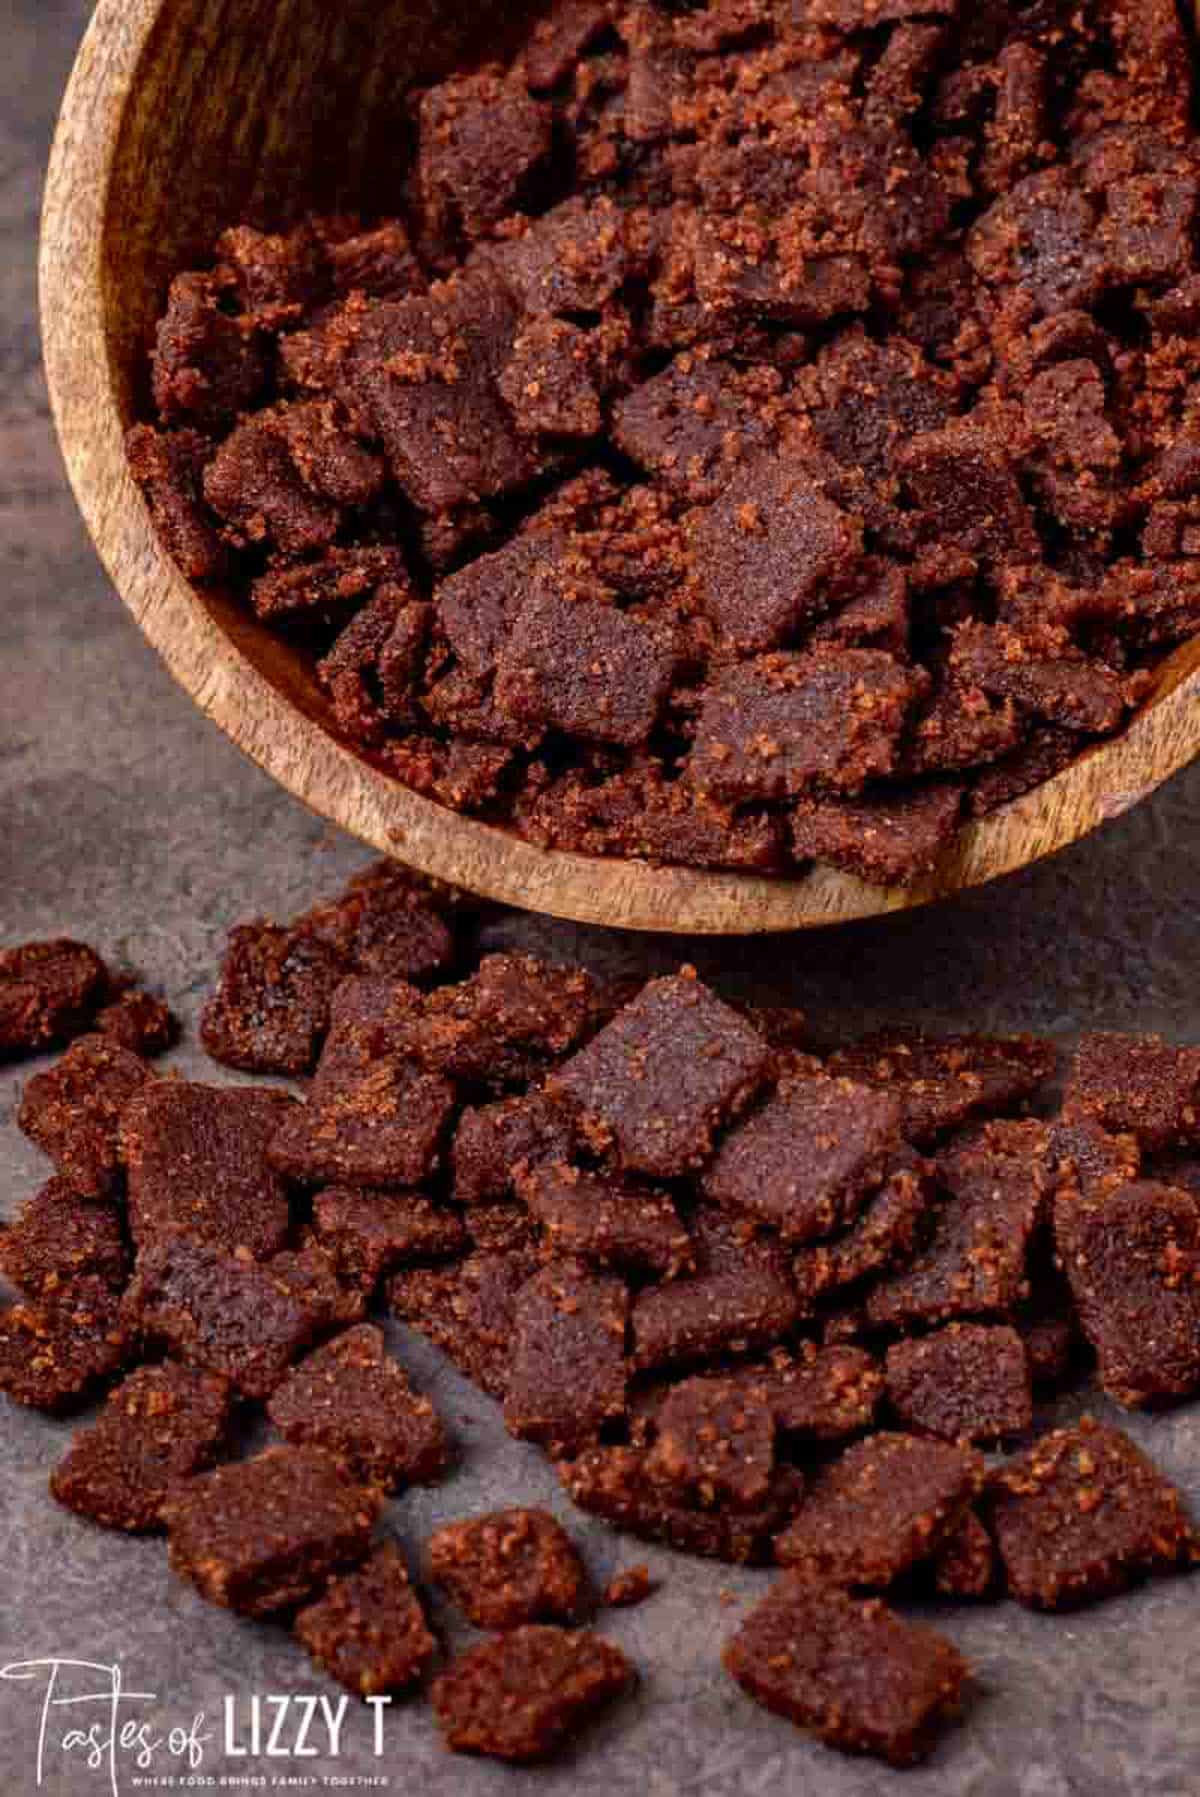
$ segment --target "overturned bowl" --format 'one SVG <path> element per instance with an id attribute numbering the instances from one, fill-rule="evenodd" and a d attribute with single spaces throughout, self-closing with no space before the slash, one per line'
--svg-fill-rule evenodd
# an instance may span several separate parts
<path id="1" fill-rule="evenodd" d="M 1091 749 L 1060 775 L 961 832 L 934 876 L 908 888 L 884 890 L 821 866 L 800 878 L 746 876 L 595 858 L 540 848 L 498 827 L 460 815 L 410 791 L 339 735 L 328 701 L 304 659 L 220 590 L 195 591 L 161 547 L 126 465 L 123 434 L 139 414 L 146 340 L 171 275 L 203 256 L 217 220 L 239 218 L 277 227 L 311 208 L 383 211 L 400 196 L 399 111 L 405 89 L 515 44 L 535 7 L 488 0 L 466 9 L 431 0 L 230 0 L 99 0 L 67 93 L 49 170 L 41 258 L 42 327 L 52 403 L 70 479 L 103 563 L 142 631 L 195 702 L 261 767 L 315 810 L 395 859 L 490 898 L 573 920 L 641 930 L 741 934 L 815 927 L 915 906 L 1005 874 L 1062 848 L 1139 801 L 1200 752 L 1200 640 L 1185 644 L 1159 666 L 1152 692 L 1120 736 Z"/>

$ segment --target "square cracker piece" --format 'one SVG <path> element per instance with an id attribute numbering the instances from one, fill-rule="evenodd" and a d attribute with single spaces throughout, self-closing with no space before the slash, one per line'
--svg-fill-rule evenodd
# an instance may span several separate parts
<path id="1" fill-rule="evenodd" d="M 246 1071 L 300 1075 L 311 1071 L 329 1025 L 330 1001 L 347 968 L 335 946 L 303 928 L 290 929 L 264 922 L 239 926 L 230 932 L 217 990 L 206 1003 L 199 1028 L 204 1050 L 215 1060 Z"/>
<path id="2" fill-rule="evenodd" d="M 664 1543 L 678 1551 L 740 1565 L 770 1563 L 773 1538 L 794 1512 L 804 1488 L 802 1475 L 792 1466 L 777 1466 L 769 1494 L 754 1511 L 697 1507 L 649 1476 L 649 1450 L 642 1448 L 619 1446 L 588 1449 L 576 1459 L 558 1463 L 557 1472 L 565 1490 L 579 1508 L 603 1518 L 618 1530 L 645 1540 Z"/>
<path id="3" fill-rule="evenodd" d="M 816 790 L 855 795 L 870 781 L 895 770 L 904 726 L 913 707 L 928 689 L 928 675 L 879 650 L 823 646 L 805 653 L 773 653 L 738 663 L 717 676 L 705 693 L 688 773 L 701 790 L 731 801 L 772 801 L 795 798 Z"/>
<path id="4" fill-rule="evenodd" d="M 0 952 L 0 1060 L 33 1054 L 81 1032 L 111 983 L 109 973 L 100 957 L 88 946 L 64 938 L 26 944 Z"/>
<path id="5" fill-rule="evenodd" d="M 1078 1425 L 1054 1431 L 993 1475 L 989 1491 L 990 1516 L 1012 1595 L 1030 1607 L 1053 1610 L 1077 1607 L 1120 1591 L 1148 1573 L 1171 1571 L 1200 1558 L 1200 1539 L 1179 1493 L 1122 1431 L 1085 1418 Z"/>
<path id="6" fill-rule="evenodd" d="M 878 1188 L 901 1145 L 901 1104 L 890 1094 L 820 1074 L 785 1078 L 764 1108 L 727 1135 L 702 1184 L 709 1200 L 777 1228 L 786 1243 L 802 1244 L 827 1236 L 852 1222 L 874 1189 Z"/>
<path id="7" fill-rule="evenodd" d="M 778 648 L 850 590 L 852 572 L 863 555 L 862 523 L 828 498 L 803 458 L 782 456 L 773 447 L 748 459 L 714 504 L 694 514 L 689 526 L 689 547 L 698 602 L 731 647 L 742 654 Z"/>
<path id="8" fill-rule="evenodd" d="M 429 1540 L 430 1575 L 447 1591 L 470 1621 L 478 1628 L 505 1630 L 536 1622 L 576 1620 L 587 1605 L 589 1593 L 584 1566 L 568 1534 L 550 1513 L 538 1509 L 513 1509 L 493 1512 L 443 1526 Z"/>
<path id="9" fill-rule="evenodd" d="M 475 1253 L 453 1267 L 415 1269 L 395 1274 L 388 1285 L 388 1302 L 392 1313 L 409 1323 L 442 1350 L 464 1374 L 494 1398 L 503 1400 L 507 1389 L 513 1348 L 515 1311 L 519 1292 L 538 1269 L 537 1257 L 526 1246 Z"/>
<path id="10" fill-rule="evenodd" d="M 578 1104 L 587 1130 L 600 1145 L 612 1144 L 625 1167 L 656 1177 L 678 1177 L 696 1169 L 710 1154 L 715 1130 L 741 1112 L 768 1076 L 774 1060 L 769 1046 L 743 1019 L 702 984 L 691 968 L 652 982 L 600 1034 L 560 1070 L 551 1084 Z"/>
<path id="11" fill-rule="evenodd" d="M 268 1401 L 268 1415 L 286 1440 L 321 1447 L 346 1463 L 361 1481 L 391 1492 L 411 1483 L 432 1483 L 445 1471 L 449 1447 L 442 1424 L 430 1401 L 413 1391 L 401 1366 L 387 1354 L 381 1330 L 366 1323 L 349 1330 L 314 1351 L 290 1371 Z"/>
<path id="12" fill-rule="evenodd" d="M 84 1198 L 98 1198 L 114 1193 L 120 1185 L 119 1126 L 123 1113 L 152 1074 L 144 1059 L 97 1032 L 78 1039 L 53 1067 L 31 1077 L 24 1089 L 18 1114 L 19 1128 L 48 1155 L 75 1192 Z"/>
<path id="13" fill-rule="evenodd" d="M 1200 1048 L 1172 1046 L 1158 1037 L 1095 1033 L 1083 1036 L 1075 1052 L 1064 1097 L 1064 1115 L 1069 1118 L 1089 1117 L 1108 1130 L 1133 1134 L 1144 1151 L 1157 1152 L 1195 1140 L 1200 1133 Z"/>
<path id="14" fill-rule="evenodd" d="M 1200 1196 L 1192 1191 L 1146 1180 L 1092 1193 L 1060 1195 L 1055 1208 L 1055 1233 L 1060 1262 L 1067 1276 L 1083 1332 L 1097 1352 L 1101 1386 L 1120 1403 L 1131 1406 L 1188 1396 L 1200 1388 Z"/>
<path id="15" fill-rule="evenodd" d="M 628 1291 L 619 1279 L 594 1273 L 580 1263 L 570 1261 L 548 1265 L 521 1289 L 515 1305 L 512 1356 L 504 1407 L 505 1426 L 517 1437 L 538 1441 L 554 1454 L 575 1450 L 594 1441 L 602 1426 L 624 1415 L 628 1372 L 625 1344 L 629 1307 Z"/>
<path id="16" fill-rule="evenodd" d="M 436 1656 L 436 1642 L 428 1627 L 419 1597 L 410 1582 L 404 1562 L 394 1543 L 384 1541 L 361 1567 L 332 1577 L 321 1596 L 298 1613 L 293 1626 L 296 1637 L 316 1663 L 341 1684 L 362 1697 L 407 1690 L 424 1680 Z"/>
<path id="17" fill-rule="evenodd" d="M 648 1477 L 678 1494 L 678 1502 L 703 1507 L 751 1511 L 762 1506 L 771 1491 L 775 1451 L 775 1419 L 765 1392 L 742 1378 L 694 1377 L 671 1388 L 655 1416 L 655 1441 L 647 1461 Z"/>
<path id="18" fill-rule="evenodd" d="M 830 1058 L 831 1070 L 855 1080 L 895 1092 L 904 1106 L 904 1135 L 921 1146 L 976 1116 L 998 1115 L 1016 1109 L 1053 1075 L 1058 1058 L 1052 1043 L 1030 1036 L 992 1038 L 966 1035 L 933 1038 L 902 1031 L 883 1031 L 864 1038 Z"/>
<path id="19" fill-rule="evenodd" d="M 985 1467 L 979 1455 L 957 1446 L 898 1433 L 880 1432 L 851 1447 L 819 1477 L 790 1527 L 775 1541 L 778 1562 L 822 1581 L 842 1586 L 884 1590 L 913 1566 L 933 1555 L 982 1488 Z"/>
<path id="20" fill-rule="evenodd" d="M 165 1080 L 146 1085 L 122 1113 L 119 1133 L 120 1151 L 127 1171 L 130 1231 L 139 1248 L 170 1235 L 187 1235 L 229 1251 L 240 1250 L 263 1260 L 283 1247 L 291 1221 L 285 1182 L 267 1162 L 267 1148 L 279 1128 L 299 1108 L 293 1098 L 277 1089 L 221 1088 Z"/>
<path id="21" fill-rule="evenodd" d="M 367 415 L 383 446 L 393 476 L 421 512 L 436 514 L 503 496 L 529 483 L 538 471 L 538 456 L 518 431 L 498 388 L 520 326 L 520 312 L 499 281 L 478 273 L 458 274 L 421 297 L 364 305 L 354 322 L 354 336 L 342 370 L 348 404 Z"/>
<path id="22" fill-rule="evenodd" d="M 676 653 L 670 634 L 611 605 L 532 593 L 516 616 L 499 659 L 495 690 L 496 706 L 519 723 L 552 727 L 577 737 L 630 747 L 643 743 L 654 729 L 675 669 Z"/>
<path id="23" fill-rule="evenodd" d="M 171 1568 L 209 1601 L 251 1617 L 264 1617 L 300 1604 L 322 1587 L 331 1573 L 364 1559 L 381 1502 L 377 1494 L 351 1484 L 337 1460 L 313 1447 L 274 1446 L 257 1455 L 188 1480 L 176 1488 L 166 1507 Z"/>
<path id="24" fill-rule="evenodd" d="M 331 1025 L 307 1104 L 295 1109 L 272 1138 L 269 1151 L 272 1166 L 288 1177 L 313 1184 L 327 1183 L 385 1189 L 418 1187 L 434 1170 L 455 1103 L 455 1089 L 447 1079 L 421 1069 L 412 1053 L 412 1038 L 422 998 L 409 984 L 377 978 L 349 979 L 336 991 Z"/>
<path id="25" fill-rule="evenodd" d="M 95 1200 L 80 1197 L 63 1178 L 55 1177 L 23 1204 L 12 1221 L 0 1227 L 0 1270 L 20 1291 L 33 1298 L 48 1297 L 89 1276 L 109 1286 L 115 1294 L 122 1290 L 129 1275 L 129 1257 L 118 1204 L 107 1199 Z"/>
<path id="26" fill-rule="evenodd" d="M 633 1668 L 618 1648 L 589 1631 L 574 1632 L 546 1625 L 531 1625 L 485 1641 L 458 1658 L 435 1681 L 431 1691 L 434 1710 L 448 1748 L 520 1763 L 545 1759 L 577 1732 L 591 1717 L 633 1682 Z"/>
<path id="27" fill-rule="evenodd" d="M 770 1346 L 789 1333 L 799 1320 L 800 1306 L 785 1253 L 777 1241 L 748 1233 L 743 1224 L 711 1206 L 701 1207 L 693 1221 L 695 1272 L 663 1285 L 646 1287 L 635 1296 L 631 1313 L 634 1359 L 639 1370 L 708 1360 L 720 1354 Z"/>
<path id="28" fill-rule="evenodd" d="M 124 1300 L 126 1317 L 150 1338 L 162 1342 L 184 1362 L 219 1372 L 249 1398 L 266 1399 L 284 1377 L 289 1365 L 333 1320 L 327 1294 L 303 1283 L 306 1274 L 317 1271 L 299 1255 L 281 1255 L 277 1264 L 262 1264 L 245 1255 L 229 1254 L 191 1237 L 166 1235 L 153 1240 L 139 1255 L 136 1274 Z"/>
<path id="29" fill-rule="evenodd" d="M 692 1240 L 669 1192 L 631 1185 L 617 1178 L 585 1172 L 563 1161 L 547 1161 L 535 1168 L 523 1168 L 517 1176 L 517 1190 L 533 1221 L 543 1229 L 546 1246 L 558 1256 L 576 1258 L 602 1269 L 668 1281 L 692 1266 Z"/>
<path id="30" fill-rule="evenodd" d="M 219 1375 L 166 1362 L 159 1366 L 138 1368 L 112 1392 L 94 1425 L 77 1433 L 67 1453 L 51 1475 L 50 1491 L 59 1503 L 100 1526 L 137 1533 L 151 1532 L 162 1527 L 164 1505 L 173 1484 L 210 1466 L 226 1440 L 231 1410 L 231 1391 L 227 1381 Z"/>
<path id="31" fill-rule="evenodd" d="M 930 1238 L 914 1259 L 884 1276 L 867 1294 L 867 1317 L 872 1324 L 885 1327 L 931 1324 L 955 1318 L 1009 1317 L 1029 1292 L 1028 1257 L 1035 1230 L 1045 1219 L 1054 1181 L 1046 1127 L 1035 1121 L 988 1123 L 938 1158 L 936 1170 L 948 1193 L 934 1208 Z"/>
<path id="32" fill-rule="evenodd" d="M 828 1745 L 844 1751 L 871 1754 L 899 1767 L 914 1764 L 930 1752 L 938 1726 L 956 1705 L 969 1668 L 955 1648 L 933 1631 L 908 1623 L 877 1600 L 865 1602 L 791 1574 L 778 1580 L 726 1647 L 723 1658 L 727 1670 L 758 1703 L 813 1732 Z"/>
<path id="33" fill-rule="evenodd" d="M 952 1323 L 928 1336 L 894 1343 L 886 1355 L 888 1400 L 905 1427 L 951 1441 L 990 1441 L 1024 1432 L 1032 1423 L 1031 1375 L 1025 1348 L 1020 1335 L 1011 1326 Z"/>

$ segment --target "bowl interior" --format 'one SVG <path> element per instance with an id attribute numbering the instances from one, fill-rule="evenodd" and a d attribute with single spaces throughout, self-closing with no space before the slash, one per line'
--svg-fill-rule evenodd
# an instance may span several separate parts
<path id="1" fill-rule="evenodd" d="M 540 849 L 501 829 L 449 812 L 401 786 L 341 736 L 308 661 L 262 626 L 230 593 L 192 590 L 159 545 L 125 465 L 122 432 L 146 411 L 149 343 L 171 276 L 204 260 L 220 227 L 240 219 L 279 228 L 310 210 L 354 209 L 376 217 L 397 209 L 411 155 L 406 93 L 453 68 L 508 55 L 549 0 L 477 0 L 469 7 L 438 0 L 100 0 L 66 100 L 49 172 L 42 254 L 42 316 L 50 390 L 68 469 L 88 525 L 122 598 L 191 697 L 276 779 L 335 822 L 423 870 L 508 902 L 570 918 L 632 928 L 729 934 L 817 926 L 909 907 L 1005 873 L 1064 846 L 1133 804 L 1200 752 L 1200 639 L 1179 648 L 1160 668 L 1152 696 L 1121 736 L 1092 750 L 1057 778 L 963 831 L 934 876 L 912 887 L 887 892 L 821 866 L 801 877 L 779 879 L 588 858 Z"/>

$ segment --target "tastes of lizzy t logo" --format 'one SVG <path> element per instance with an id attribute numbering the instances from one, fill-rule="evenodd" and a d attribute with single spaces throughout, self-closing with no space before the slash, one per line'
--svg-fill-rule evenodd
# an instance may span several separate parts
<path id="1" fill-rule="evenodd" d="M 36 1788 L 65 1766 L 76 1767 L 104 1780 L 112 1797 L 121 1797 L 124 1778 L 134 1785 L 164 1787 L 230 1784 L 234 1779 L 199 1777 L 209 1750 L 235 1762 L 256 1759 L 300 1761 L 339 1756 L 350 1700 L 305 1695 L 224 1697 L 218 1725 L 210 1725 L 203 1711 L 171 1726 L 151 1718 L 159 1714 L 157 1693 L 128 1687 L 121 1666 L 53 1656 L 0 1666 L 0 1680 L 26 1685 L 36 1705 Z M 384 1753 L 384 1712 L 391 1698 L 377 1695 L 355 1709 L 369 1713 L 376 1760 Z M 387 1785 L 388 1779 L 366 1777 L 353 1780 L 358 1785 Z M 310 1783 L 293 1778 L 289 1784 Z"/>
<path id="2" fill-rule="evenodd" d="M 192 1772 L 200 1768 L 209 1739 L 203 1714 L 195 1716 L 190 1724 L 159 1731 L 146 1720 L 146 1707 L 157 1703 L 156 1693 L 127 1688 L 121 1666 L 64 1658 L 46 1658 L 0 1666 L 0 1679 L 29 1683 L 41 1704 L 37 1739 L 36 1782 L 39 1790 L 55 1763 L 67 1762 L 107 1776 L 113 1797 L 120 1797 L 122 1770 L 131 1766 L 144 1773 L 165 1759 Z"/>

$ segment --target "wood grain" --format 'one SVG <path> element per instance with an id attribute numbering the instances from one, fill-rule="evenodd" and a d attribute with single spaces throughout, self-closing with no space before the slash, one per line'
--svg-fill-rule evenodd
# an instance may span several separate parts
<path id="1" fill-rule="evenodd" d="M 228 596 L 194 592 L 161 549 L 125 463 L 123 437 L 143 394 L 146 338 L 171 274 L 201 254 L 221 219 L 283 222 L 309 206 L 359 205 L 379 213 L 397 197 L 405 159 L 404 90 L 464 59 L 502 52 L 523 26 L 523 8 L 495 0 L 465 8 L 428 0 L 199 0 L 99 0 L 64 102 L 48 175 L 40 268 L 42 321 L 50 394 L 68 472 L 95 544 L 120 595 L 181 686 L 248 755 L 309 806 L 388 855 L 479 893 L 531 910 L 581 921 L 649 931 L 744 934 L 819 926 L 910 907 L 995 878 L 1063 848 L 1138 802 L 1200 752 L 1200 641 L 1183 646 L 1163 665 L 1153 694 L 1120 737 L 1092 750 L 1063 774 L 985 820 L 965 827 L 933 879 L 887 892 L 825 868 L 791 881 L 674 869 L 546 851 L 413 794 L 338 736 L 327 702 L 308 667 Z"/>

